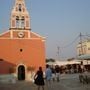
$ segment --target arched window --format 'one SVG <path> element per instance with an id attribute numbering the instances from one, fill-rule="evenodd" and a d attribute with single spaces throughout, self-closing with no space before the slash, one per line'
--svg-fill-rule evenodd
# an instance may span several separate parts
<path id="1" fill-rule="evenodd" d="M 16 28 L 24 28 L 25 26 L 25 20 L 24 16 L 23 16 L 19 18 L 19 16 L 16 16 Z"/>
<path id="2" fill-rule="evenodd" d="M 19 28 L 20 21 L 19 20 L 19 16 L 16 16 L 16 28 Z"/>
<path id="3" fill-rule="evenodd" d="M 24 15 L 23 17 L 22 15 L 21 22 L 21 28 L 24 28 L 25 26 L 24 27 L 25 21 Z"/>
<path id="4" fill-rule="evenodd" d="M 22 7 L 20 3 L 19 5 L 19 11 L 21 12 L 22 11 Z"/>

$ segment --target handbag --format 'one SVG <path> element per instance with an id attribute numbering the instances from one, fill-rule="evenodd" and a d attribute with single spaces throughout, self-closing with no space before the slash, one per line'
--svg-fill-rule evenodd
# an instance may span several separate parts
<path id="1" fill-rule="evenodd" d="M 38 78 L 37 76 L 34 80 L 34 83 L 37 84 L 38 84 Z"/>

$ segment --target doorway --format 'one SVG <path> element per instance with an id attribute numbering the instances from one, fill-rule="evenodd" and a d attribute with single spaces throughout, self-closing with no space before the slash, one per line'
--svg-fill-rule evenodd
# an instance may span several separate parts
<path id="1" fill-rule="evenodd" d="M 25 80 L 25 69 L 24 65 L 20 65 L 18 68 L 18 80 Z"/>

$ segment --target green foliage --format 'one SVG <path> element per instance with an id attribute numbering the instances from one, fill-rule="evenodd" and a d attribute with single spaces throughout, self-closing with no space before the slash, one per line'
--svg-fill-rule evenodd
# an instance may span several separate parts
<path id="1" fill-rule="evenodd" d="M 55 62 L 55 59 L 49 58 L 51 59 L 46 59 L 46 62 Z"/>

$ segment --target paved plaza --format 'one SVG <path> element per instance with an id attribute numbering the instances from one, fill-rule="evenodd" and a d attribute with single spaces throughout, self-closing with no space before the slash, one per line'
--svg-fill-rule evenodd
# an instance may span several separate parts
<path id="1" fill-rule="evenodd" d="M 49 86 L 45 85 L 45 90 L 90 90 L 90 80 L 88 84 L 84 84 L 80 83 L 78 78 L 78 74 L 63 74 L 62 76 L 61 74 L 60 82 L 55 81 L 54 83 L 53 80 Z M 0 90 L 37 90 L 37 89 L 36 85 L 31 82 L 22 81 L 18 81 L 14 84 L 8 83 L 4 84 L 0 83 Z"/>

